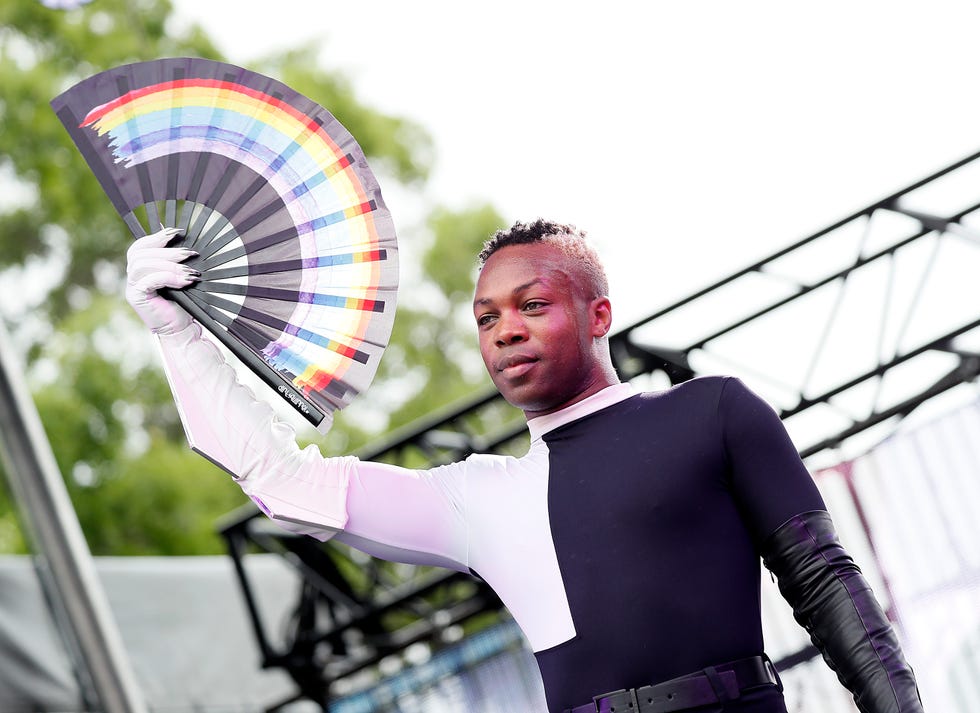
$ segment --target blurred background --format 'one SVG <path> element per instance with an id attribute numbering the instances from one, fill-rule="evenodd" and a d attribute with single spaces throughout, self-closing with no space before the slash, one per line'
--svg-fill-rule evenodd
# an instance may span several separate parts
<path id="1" fill-rule="evenodd" d="M 589 232 L 607 263 L 614 305 L 617 366 L 640 385 L 659 389 L 700 373 L 737 373 L 780 411 L 853 551 L 903 638 L 929 710 L 966 711 L 980 707 L 980 585 L 977 364 L 980 173 L 980 106 L 973 77 L 979 10 L 964 3 L 827 3 L 812 11 L 777 3 L 497 3 L 490 7 L 388 2 L 91 0 L 87 3 L 5 0 L 0 7 L 0 292 L 5 368 L 44 425 L 39 437 L 68 500 L 38 508 L 13 452 L 28 439 L 5 409 L 0 514 L 0 711 L 543 711 L 533 662 L 500 603 L 477 580 L 376 562 L 338 546 L 316 547 L 265 527 L 227 476 L 189 450 L 152 343 L 122 298 L 128 233 L 47 102 L 83 78 L 119 64 L 168 56 L 198 56 L 229 61 L 275 77 L 329 109 L 356 137 L 378 175 L 398 231 L 403 273 L 395 331 L 375 383 L 321 437 L 257 385 L 256 390 L 326 454 L 351 453 L 424 467 L 478 450 L 522 450 L 522 419 L 494 398 L 477 353 L 470 312 L 475 252 L 494 229 L 539 216 L 575 224 Z M 790 711 L 853 711 L 852 705 L 764 577 L 767 644 L 784 673 Z M 77 522 L 79 537 L 45 538 L 46 513 Z M 109 634 L 80 630 L 74 599 L 86 600 Z M 126 695 L 107 702 L 104 687 L 115 678 Z M 58 573 L 79 566 L 73 587 Z"/>

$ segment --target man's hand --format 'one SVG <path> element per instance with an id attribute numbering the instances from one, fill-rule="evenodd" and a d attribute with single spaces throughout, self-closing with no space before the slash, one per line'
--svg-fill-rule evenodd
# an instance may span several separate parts
<path id="1" fill-rule="evenodd" d="M 135 240 L 127 252 L 127 274 L 126 299 L 153 333 L 168 334 L 177 333 L 190 324 L 191 318 L 181 307 L 159 295 L 158 290 L 165 287 L 179 289 L 198 280 L 201 275 L 198 271 L 181 263 L 198 253 L 184 248 L 172 248 L 166 246 L 182 231 L 177 228 L 165 228 L 156 233 Z"/>

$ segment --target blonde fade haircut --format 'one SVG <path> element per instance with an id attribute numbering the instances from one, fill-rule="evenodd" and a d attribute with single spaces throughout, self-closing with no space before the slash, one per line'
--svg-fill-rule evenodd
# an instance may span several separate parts
<path id="1" fill-rule="evenodd" d="M 481 268 L 494 253 L 505 247 L 515 245 L 541 243 L 553 246 L 569 258 L 583 279 L 587 300 L 608 296 L 609 289 L 607 277 L 599 255 L 589 242 L 586 233 L 573 225 L 559 223 L 539 218 L 531 223 L 516 222 L 509 229 L 496 231 L 484 244 L 479 256 Z"/>

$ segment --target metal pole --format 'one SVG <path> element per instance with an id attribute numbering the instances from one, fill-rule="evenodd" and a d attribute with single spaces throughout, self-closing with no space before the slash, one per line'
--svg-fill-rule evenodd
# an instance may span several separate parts
<path id="1" fill-rule="evenodd" d="M 39 577 L 54 614 L 77 661 L 79 682 L 87 702 L 95 702 L 103 713 L 143 713 L 147 711 L 95 569 L 94 564 L 35 406 L 25 385 L 23 372 L 4 325 L 0 319 L 0 449 L 13 492 L 28 527 L 28 534 L 33 543 Z"/>

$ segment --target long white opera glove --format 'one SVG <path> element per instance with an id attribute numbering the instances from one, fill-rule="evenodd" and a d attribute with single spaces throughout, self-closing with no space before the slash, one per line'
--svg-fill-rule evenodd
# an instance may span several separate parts
<path id="1" fill-rule="evenodd" d="M 270 405 L 258 401 L 250 390 L 238 382 L 237 377 L 214 344 L 203 338 L 201 328 L 181 307 L 157 293 L 165 287 L 181 289 L 197 279 L 199 274 L 181 263 L 195 254 L 193 250 L 166 247 L 180 231 L 167 228 L 135 241 L 128 251 L 126 299 L 158 338 L 166 373 L 191 447 L 232 474 L 242 489 L 272 520 L 291 531 L 325 540 L 341 530 L 347 522 L 346 501 L 350 471 L 357 459 L 353 457 L 324 458 L 314 445 L 300 451 L 292 427 L 278 421 Z"/>
<path id="2" fill-rule="evenodd" d="M 164 287 L 178 289 L 185 287 L 198 279 L 201 273 L 181 263 L 196 254 L 192 249 L 166 247 L 181 231 L 176 228 L 167 228 L 135 240 L 127 251 L 127 274 L 126 299 L 150 330 L 159 334 L 172 334 L 180 331 L 191 323 L 191 317 L 177 304 L 159 295 L 158 290 Z"/>
<path id="3" fill-rule="evenodd" d="M 347 521 L 347 496 L 350 473 L 358 459 L 352 456 L 324 458 L 314 444 L 300 450 L 292 427 L 278 420 L 270 406 L 256 399 L 250 389 L 238 382 L 235 372 L 224 360 L 216 345 L 203 338 L 200 325 L 193 322 L 175 334 L 157 334 L 167 375 L 191 447 L 232 474 L 244 492 L 274 521 L 286 529 L 325 540 L 343 528 Z"/>

